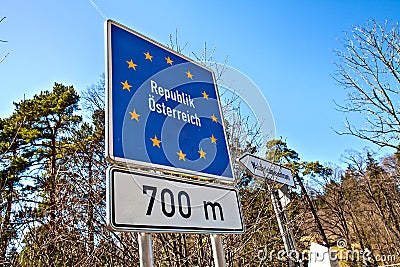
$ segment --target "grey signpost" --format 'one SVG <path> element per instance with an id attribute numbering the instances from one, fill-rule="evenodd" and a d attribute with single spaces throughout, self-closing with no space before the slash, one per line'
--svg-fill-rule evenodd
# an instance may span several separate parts
<path id="1" fill-rule="evenodd" d="M 221 235 L 216 234 L 211 234 L 211 242 L 215 267 L 225 267 L 226 265 L 225 257 L 224 252 Z"/>
<path id="2" fill-rule="evenodd" d="M 152 244 L 151 233 L 139 232 L 138 235 L 139 250 L 140 266 L 151 267 L 155 266 L 154 265 L 153 258 Z"/>
<path id="3" fill-rule="evenodd" d="M 292 252 L 297 251 L 294 236 L 292 232 L 285 207 L 290 200 L 285 193 L 287 190 L 287 186 L 295 187 L 294 179 L 290 169 L 284 167 L 251 154 L 247 153 L 238 158 L 238 160 L 246 169 L 248 173 L 254 177 L 259 179 L 273 181 L 282 184 L 281 189 L 273 189 L 267 182 L 268 189 L 270 192 L 271 199 L 281 235 L 284 243 L 286 253 L 288 257 L 290 267 L 294 267 L 296 264 L 295 260 L 291 256 Z M 298 265 L 302 266 L 301 261 Z"/>

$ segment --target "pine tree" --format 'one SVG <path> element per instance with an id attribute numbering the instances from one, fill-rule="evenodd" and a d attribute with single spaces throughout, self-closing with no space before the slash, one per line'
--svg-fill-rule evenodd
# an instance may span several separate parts
<path id="1" fill-rule="evenodd" d="M 42 258 L 38 257 L 38 263 L 51 266 L 56 266 L 58 261 L 64 256 L 62 247 L 57 238 L 64 222 L 63 212 L 61 208 L 62 202 L 60 198 L 60 193 L 66 178 L 63 173 L 66 160 L 64 156 L 68 147 L 67 140 L 71 130 L 82 120 L 76 113 L 79 97 L 73 87 L 55 83 L 52 91 L 44 91 L 30 99 L 16 103 L 14 115 L 25 119 L 20 130 L 22 138 L 26 141 L 33 155 L 29 158 L 31 178 L 34 182 L 31 192 L 38 203 L 33 216 L 39 224 L 30 224 L 29 231 L 24 240 L 26 246 L 22 254 L 22 262 L 29 263 L 24 259 L 29 259 L 34 255 L 47 255 Z"/>

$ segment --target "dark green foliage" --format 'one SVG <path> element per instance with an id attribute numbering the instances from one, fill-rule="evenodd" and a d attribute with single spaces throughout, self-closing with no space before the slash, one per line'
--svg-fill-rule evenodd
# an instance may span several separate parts
<path id="1" fill-rule="evenodd" d="M 3 202 L 5 206 L 2 211 L 4 217 L 2 221 L 1 256 L 4 258 L 11 240 L 10 235 L 5 233 L 16 232 L 13 226 L 16 222 L 22 226 L 34 219 L 46 223 L 52 223 L 56 216 L 57 204 L 56 189 L 59 178 L 56 173 L 61 169 L 59 163 L 63 156 L 64 144 L 71 128 L 81 121 L 81 117 L 75 114 L 79 98 L 73 87 L 69 87 L 56 83 L 51 91 L 44 91 L 30 99 L 15 103 L 15 110 L 9 118 L 1 120 L 2 129 L 0 133 L 1 165 L 1 185 Z M 39 202 L 37 206 L 31 204 L 36 202 L 35 197 L 39 197 Z"/>

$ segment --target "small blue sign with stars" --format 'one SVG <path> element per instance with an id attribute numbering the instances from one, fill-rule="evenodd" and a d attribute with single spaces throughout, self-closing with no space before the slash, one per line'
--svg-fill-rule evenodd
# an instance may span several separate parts
<path id="1" fill-rule="evenodd" d="M 140 34 L 109 19 L 106 23 L 107 49 L 107 72 L 108 82 L 106 116 L 107 120 L 106 137 L 106 148 L 107 158 L 113 162 L 175 172 L 204 177 L 233 180 L 233 171 L 226 139 L 219 99 L 213 72 L 207 68 Z"/>

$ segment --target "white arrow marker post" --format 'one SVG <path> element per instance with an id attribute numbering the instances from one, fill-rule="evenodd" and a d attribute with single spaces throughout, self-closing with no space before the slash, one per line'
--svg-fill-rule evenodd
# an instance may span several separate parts
<path id="1" fill-rule="evenodd" d="M 248 153 L 246 153 L 237 160 L 246 168 L 246 169 L 249 174 L 254 177 L 259 179 L 272 181 L 283 184 L 282 188 L 277 190 L 271 188 L 267 182 L 268 189 L 270 192 L 272 202 L 280 231 L 288 258 L 290 267 L 296 267 L 296 261 L 290 255 L 295 251 L 297 251 L 294 236 L 292 232 L 286 210 L 286 206 L 290 200 L 285 193 L 287 190 L 287 186 L 295 187 L 294 179 L 291 170 L 284 167 Z M 302 267 L 302 263 L 300 261 L 298 265 Z"/>

